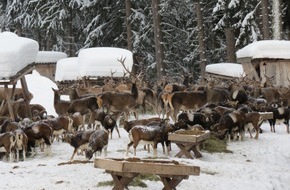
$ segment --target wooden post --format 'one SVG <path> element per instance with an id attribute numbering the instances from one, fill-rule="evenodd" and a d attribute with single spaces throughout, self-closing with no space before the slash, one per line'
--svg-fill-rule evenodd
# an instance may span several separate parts
<path id="1" fill-rule="evenodd" d="M 21 80 L 21 84 L 23 92 L 24 98 L 25 107 L 29 118 L 32 118 L 32 115 L 31 110 L 29 105 L 30 101 L 29 94 L 28 96 L 29 92 L 27 86 L 26 80 L 24 75 L 20 80 Z"/>
<path id="2" fill-rule="evenodd" d="M 15 115 L 12 104 L 12 98 L 11 100 L 12 94 L 11 95 L 8 88 L 8 84 L 6 84 L 4 85 L 5 89 L 5 94 L 7 103 L 9 114 L 13 121 L 15 121 Z M 12 87 L 15 88 L 15 87 L 16 86 Z"/>

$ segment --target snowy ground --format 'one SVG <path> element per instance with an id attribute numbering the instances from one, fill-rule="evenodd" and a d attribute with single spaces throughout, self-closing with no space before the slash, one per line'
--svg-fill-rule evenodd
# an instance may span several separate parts
<path id="1" fill-rule="evenodd" d="M 290 167 L 289 163 L 290 157 L 290 151 L 289 147 L 290 141 L 290 135 L 285 133 L 285 126 L 277 126 L 277 130 L 276 134 L 269 132 L 269 126 L 266 122 L 262 127 L 265 131 L 260 136 L 259 140 L 255 140 L 248 137 L 242 142 L 231 142 L 228 147 L 234 153 L 212 153 L 202 152 L 203 157 L 198 159 L 174 158 L 175 153 L 179 150 L 175 145 L 172 146 L 173 150 L 169 159 L 176 160 L 183 163 L 200 166 L 201 170 L 200 176 L 191 176 L 188 180 L 184 180 L 176 187 L 179 189 L 212 190 L 210 189 L 223 190 L 228 190 L 232 189 L 239 190 L 255 190 L 259 189 L 264 190 L 287 190 L 290 186 Z M 94 168 L 92 163 L 68 165 L 57 165 L 60 163 L 67 162 L 72 154 L 73 148 L 68 144 L 60 142 L 54 142 L 52 145 L 52 155 L 48 157 L 38 150 L 37 156 L 30 158 L 23 162 L 15 163 L 0 162 L 0 170 L 1 178 L 0 183 L 1 189 L 21 189 L 38 190 L 43 189 L 47 190 L 68 189 L 74 190 L 85 189 L 112 189 L 112 186 L 98 187 L 98 183 L 112 180 L 111 176 L 106 173 L 102 169 Z M 126 146 L 128 139 L 126 131 L 120 128 L 121 138 L 119 139 L 116 132 L 113 136 L 109 143 L 108 152 L 108 157 L 113 157 L 124 158 Z M 162 189 L 163 186 L 161 182 L 145 181 L 148 188 L 134 187 L 128 189 Z M 140 145 L 137 152 L 137 156 L 142 158 L 153 156 L 144 151 Z M 164 157 L 160 145 L 157 152 L 159 156 Z M 75 156 L 75 160 L 85 160 L 84 156 Z"/>
<path id="2" fill-rule="evenodd" d="M 269 132 L 269 125 L 266 121 L 262 126 L 264 133 L 260 135 L 258 140 L 251 139 L 246 134 L 246 139 L 242 142 L 230 142 L 228 148 L 234 153 L 212 153 L 202 152 L 203 157 L 198 159 L 175 158 L 174 156 L 178 151 L 177 145 L 172 145 L 173 150 L 168 158 L 183 163 L 200 166 L 201 170 L 200 176 L 190 176 L 188 180 L 183 180 L 177 187 L 177 189 L 188 190 L 233 190 L 290 190 L 290 136 L 283 125 L 276 127 L 276 133 Z M 9 163 L 0 161 L 0 185 L 1 189 L 51 190 L 62 190 L 66 189 L 75 190 L 85 189 L 90 190 L 95 189 L 106 190 L 112 189 L 112 186 L 98 187 L 98 183 L 112 180 L 111 176 L 100 169 L 94 168 L 93 163 L 64 165 L 59 166 L 58 163 L 68 162 L 74 149 L 68 144 L 60 142 L 54 142 L 52 145 L 52 156 L 46 156 L 38 150 L 37 156 L 28 158 L 26 161 L 17 163 Z M 128 142 L 128 136 L 125 130 L 120 128 L 121 138 L 118 138 L 117 133 L 113 133 L 113 139 L 109 141 L 108 152 L 108 157 L 113 157 L 124 158 L 125 154 L 126 146 Z M 34 92 L 34 88 L 38 90 L 40 94 L 35 93 L 35 99 L 43 103 L 47 101 L 51 102 L 51 96 L 44 90 L 39 90 L 40 86 L 37 82 L 45 83 L 45 80 L 31 80 L 27 76 L 29 89 Z M 162 189 L 164 185 L 159 181 L 145 181 L 147 188 L 135 187 L 129 187 L 129 189 L 151 189 Z M 142 149 L 142 146 L 138 146 L 137 157 L 143 158 L 153 156 Z M 159 144 L 158 151 L 158 156 L 164 158 L 161 147 Z M 53 113 L 52 104 L 48 104 L 47 108 L 49 113 Z M 85 160 L 84 156 L 75 156 L 75 160 Z M 49 90 L 52 88 L 48 82 L 47 85 L 43 85 Z M 132 157 L 132 148 L 130 155 Z"/>

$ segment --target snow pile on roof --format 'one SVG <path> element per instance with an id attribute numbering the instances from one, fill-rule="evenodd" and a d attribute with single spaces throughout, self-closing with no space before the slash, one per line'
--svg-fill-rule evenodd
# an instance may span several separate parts
<path id="1" fill-rule="evenodd" d="M 112 71 L 113 73 L 114 71 L 114 77 L 119 77 L 123 76 L 124 72 L 124 68 L 120 62 L 119 63 L 117 59 L 126 58 L 124 62 L 126 67 L 129 70 L 131 70 L 133 63 L 133 59 L 132 52 L 128 50 L 119 48 L 106 47 L 98 48 L 100 47 L 96 48 L 90 48 L 81 50 L 78 56 L 78 63 L 80 72 L 80 76 L 110 76 Z"/>
<path id="2" fill-rule="evenodd" d="M 52 51 L 39 51 L 37 55 L 36 60 L 35 62 L 38 63 L 55 63 L 59 60 L 65 58 L 67 58 L 67 54 L 62 52 Z"/>
<path id="3" fill-rule="evenodd" d="M 35 62 L 37 54 L 39 47 L 38 42 L 29 38 L 19 37 L 15 34 L 10 32 L 4 32 L 0 34 L 0 78 L 8 78 L 13 76 L 22 69 L 26 67 L 27 65 L 32 63 Z"/>
<path id="4" fill-rule="evenodd" d="M 246 46 L 240 50 L 236 52 L 237 58 L 251 57 L 252 59 L 259 58 L 264 58 L 283 59 L 290 59 L 290 41 L 280 40 L 264 40 L 260 41 L 254 42 Z"/>
<path id="5" fill-rule="evenodd" d="M 112 72 L 114 77 L 123 77 L 125 70 L 121 63 L 118 60 L 125 58 L 124 63 L 125 67 L 130 71 L 131 71 L 133 64 L 133 56 L 131 51 L 125 49 L 112 47 L 96 47 L 94 48 L 89 48 L 81 50 L 77 58 L 71 59 L 62 59 L 57 62 L 55 78 L 56 81 L 75 80 L 81 77 L 96 77 L 111 76 Z"/>
<path id="6" fill-rule="evenodd" d="M 78 58 L 76 57 L 70 57 L 68 58 L 64 58 L 57 61 L 56 68 L 55 77 L 55 81 L 76 80 L 77 80 L 78 75 L 79 77 L 78 62 L 77 63 Z"/>
<path id="7" fill-rule="evenodd" d="M 225 76 L 236 77 L 240 77 L 245 75 L 243 68 L 241 64 L 233 63 L 214 63 L 216 64 L 211 64 L 207 65 L 205 71 L 209 73 L 221 75 Z"/>

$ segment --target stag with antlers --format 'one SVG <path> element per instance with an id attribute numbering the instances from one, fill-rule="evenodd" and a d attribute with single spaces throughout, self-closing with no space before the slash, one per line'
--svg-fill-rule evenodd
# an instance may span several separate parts
<path id="1" fill-rule="evenodd" d="M 136 78 L 133 74 L 132 76 L 131 72 L 126 68 L 125 63 L 125 59 L 127 58 L 120 58 L 122 59 L 117 59 L 122 65 L 124 68 L 126 72 L 130 74 L 132 78 L 131 80 L 132 84 L 131 88 L 130 93 L 126 92 L 116 92 L 110 91 L 104 92 L 98 95 L 97 98 L 97 102 L 99 106 L 104 108 L 108 110 L 106 111 L 112 112 L 115 114 L 117 119 L 123 112 L 126 116 L 128 119 L 130 111 L 134 112 L 135 118 L 138 118 L 136 109 L 138 96 L 138 91 L 136 83 Z"/>

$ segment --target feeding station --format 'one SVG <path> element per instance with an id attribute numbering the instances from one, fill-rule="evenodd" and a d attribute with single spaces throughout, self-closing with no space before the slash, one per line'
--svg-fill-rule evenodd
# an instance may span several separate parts
<path id="1" fill-rule="evenodd" d="M 189 178 L 189 175 L 200 175 L 200 167 L 196 166 L 188 165 L 177 162 L 177 161 L 150 159 L 128 158 L 129 159 L 109 158 L 104 159 L 100 158 L 96 158 L 94 161 L 94 167 L 99 168 L 105 169 L 107 173 L 111 174 L 114 181 L 115 185 L 113 189 L 118 190 L 128 189 L 128 185 L 134 178 L 140 174 L 153 174 L 159 176 L 164 186 L 163 190 L 171 190 L 175 188 L 182 180 Z"/>
<path id="2" fill-rule="evenodd" d="M 23 94 L 23 100 L 25 104 L 27 111 L 28 115 L 31 116 L 31 112 L 29 106 L 30 99 L 29 98 L 29 94 L 25 77 L 26 74 L 31 73 L 34 69 L 33 63 L 35 62 L 39 46 L 37 42 L 31 39 L 20 37 L 13 33 L 9 32 L 2 32 L 0 35 L 0 85 L 3 86 L 1 96 L 1 107 L 0 111 L 3 111 L 4 106 L 8 107 L 9 114 L 13 121 L 16 117 L 13 106 L 15 101 L 15 91 L 16 83 L 20 80 L 22 88 Z"/>
<path id="3" fill-rule="evenodd" d="M 239 78 L 245 76 L 244 70 L 242 65 L 237 63 L 214 63 L 206 65 L 205 72 L 206 70 L 206 77 L 215 78 L 221 80 L 226 80 L 224 81 L 235 79 L 235 78 Z"/>
<path id="4" fill-rule="evenodd" d="M 289 77 L 290 69 L 290 41 L 278 40 L 264 40 L 260 41 L 254 42 L 237 51 L 236 53 L 238 62 L 242 64 L 244 70 L 247 78 L 249 78 L 259 82 L 263 87 L 266 82 L 271 82 L 271 84 L 275 86 L 279 86 L 288 87 L 290 84 L 290 75 Z"/>
<path id="5" fill-rule="evenodd" d="M 175 156 L 176 157 L 182 157 L 183 155 L 188 158 L 192 159 L 194 158 L 192 154 L 193 153 L 196 158 L 198 158 L 202 157 L 202 155 L 198 149 L 198 146 L 204 141 L 210 137 L 210 131 L 206 130 L 202 131 L 194 130 L 179 130 L 173 133 L 169 133 L 168 138 L 171 142 L 176 144 L 180 150 Z"/>
<path id="6" fill-rule="evenodd" d="M 38 51 L 36 59 L 34 65 L 35 63 L 35 69 L 40 75 L 50 79 L 51 81 L 55 82 L 56 63 L 60 60 L 66 58 L 67 58 L 67 54 L 62 52 L 54 51 Z"/>
<path id="7" fill-rule="evenodd" d="M 79 53 L 77 57 L 68 58 L 59 60 L 56 65 L 55 79 L 57 84 L 59 88 L 64 88 L 70 86 L 76 82 L 81 81 L 84 85 L 86 87 L 94 85 L 102 85 L 105 78 L 117 79 L 125 76 L 125 72 L 124 68 L 118 59 L 125 58 L 124 63 L 125 67 L 130 71 L 131 71 L 133 64 L 133 55 L 131 51 L 122 48 L 110 47 L 96 47 L 90 48 L 82 49 Z"/>

